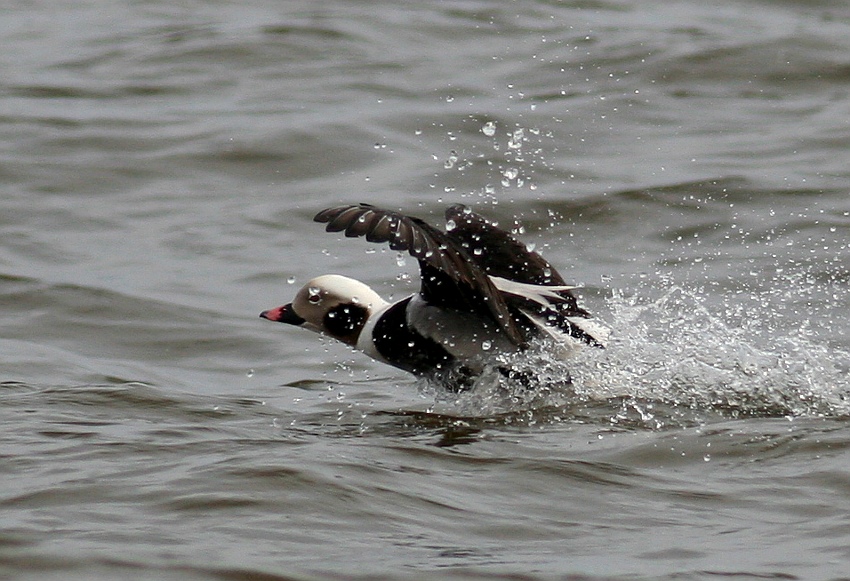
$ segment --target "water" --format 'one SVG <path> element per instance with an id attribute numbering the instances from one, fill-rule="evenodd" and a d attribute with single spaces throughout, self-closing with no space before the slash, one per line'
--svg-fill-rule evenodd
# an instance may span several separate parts
<path id="1" fill-rule="evenodd" d="M 0 579 L 588 579 L 846 579 L 850 557 L 848 242 L 850 6 L 824 2 L 490 2 L 98 2 L 10 2 L 0 22 L 0 410 Z M 567 366 L 533 353 L 524 363 L 538 372 L 541 388 L 530 392 L 492 382 L 467 395 L 444 394 L 316 336 L 257 319 L 259 311 L 287 302 L 304 281 L 328 271 L 357 277 L 396 299 L 416 288 L 416 264 L 384 248 L 327 234 L 310 219 L 323 207 L 357 200 L 403 209 L 439 224 L 443 207 L 460 200 L 517 232 L 582 288 L 583 303 L 613 330 L 609 349 L 588 351 Z"/>

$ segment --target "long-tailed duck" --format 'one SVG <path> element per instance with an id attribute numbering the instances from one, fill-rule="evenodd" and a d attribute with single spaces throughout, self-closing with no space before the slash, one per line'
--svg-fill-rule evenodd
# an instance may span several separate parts
<path id="1" fill-rule="evenodd" d="M 445 233 L 417 218 L 363 204 L 327 208 L 316 215 L 314 221 L 327 224 L 327 232 L 343 232 L 348 237 L 364 237 L 371 242 L 388 243 L 391 249 L 411 254 L 419 262 L 421 285 L 419 292 L 390 305 L 366 284 L 334 273 L 313 278 L 299 291 L 291 303 L 261 312 L 260 317 L 301 327 L 333 337 L 382 362 L 440 383 L 452 389 L 463 389 L 500 354 L 522 352 L 536 339 L 548 340 L 559 349 L 569 350 L 583 346 L 603 347 L 606 331 L 588 320 L 591 315 L 578 305 L 572 289 L 549 263 L 510 234 L 461 204 L 447 208 Z M 511 371 L 495 364 L 507 376 Z"/>

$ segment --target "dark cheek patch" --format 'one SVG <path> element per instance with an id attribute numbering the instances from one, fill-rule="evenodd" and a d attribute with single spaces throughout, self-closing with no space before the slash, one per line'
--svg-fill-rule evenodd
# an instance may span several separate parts
<path id="1" fill-rule="evenodd" d="M 355 304 L 341 304 L 329 310 L 326 314 L 323 320 L 323 326 L 327 333 L 344 341 L 352 344 L 356 343 L 359 334 L 364 325 L 368 315 L 367 309 L 364 306 Z"/>

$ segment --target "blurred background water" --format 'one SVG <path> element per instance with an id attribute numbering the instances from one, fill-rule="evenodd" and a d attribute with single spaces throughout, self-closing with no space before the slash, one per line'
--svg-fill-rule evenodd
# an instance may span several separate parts
<path id="1" fill-rule="evenodd" d="M 75 1 L 10 0 L 0 21 L 0 576 L 15 579 L 590 579 L 846 579 L 850 559 L 849 292 L 850 3 L 811 1 L 395 1 Z M 258 311 L 287 302 L 303 282 L 326 271 L 355 276 L 396 299 L 416 289 L 416 264 L 385 249 L 327 234 L 310 218 L 325 206 L 358 200 L 405 210 L 440 225 L 444 206 L 460 201 L 516 230 L 582 289 L 584 303 L 613 330 L 611 346 L 570 363 L 575 385 L 529 394 L 474 393 L 452 399 L 343 347 L 257 318 Z M 557 373 L 544 362 L 532 362 L 541 373 Z"/>

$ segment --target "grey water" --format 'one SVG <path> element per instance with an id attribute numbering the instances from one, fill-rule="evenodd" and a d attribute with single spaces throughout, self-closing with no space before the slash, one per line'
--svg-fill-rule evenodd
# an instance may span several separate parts
<path id="1" fill-rule="evenodd" d="M 850 579 L 850 323 L 850 3 L 795 0 L 643 1 L 632 0 L 216 1 L 12 0 L 3 4 L 0 38 L 0 579 L 288 580 L 325 579 Z M 440 226 L 444 206 L 460 202 L 514 230 L 581 288 L 582 303 L 613 331 L 608 349 L 584 352 L 565 366 L 532 353 L 526 362 L 549 387 L 530 392 L 494 386 L 448 395 L 310 333 L 258 319 L 259 311 L 283 304 L 310 278 L 330 271 L 362 279 L 389 298 L 416 290 L 416 263 L 385 248 L 323 232 L 311 216 L 329 205 L 362 201 L 406 211 Z"/>

